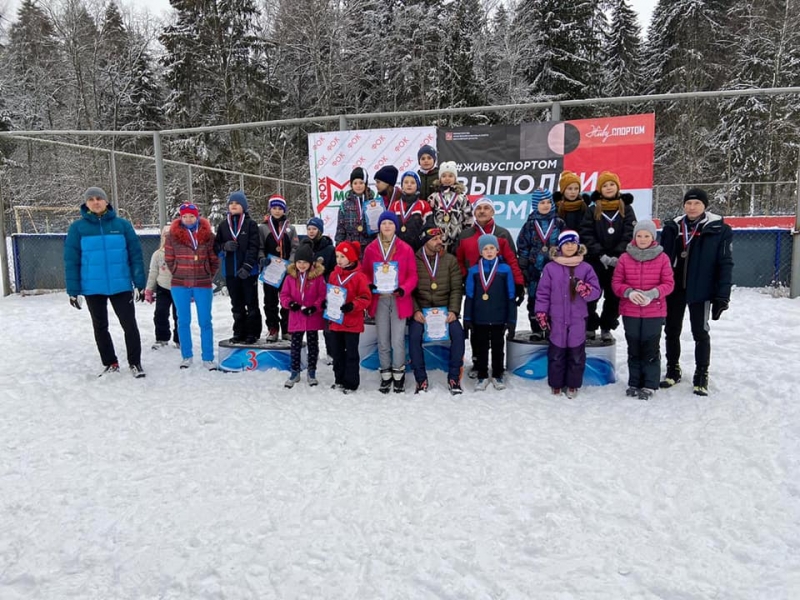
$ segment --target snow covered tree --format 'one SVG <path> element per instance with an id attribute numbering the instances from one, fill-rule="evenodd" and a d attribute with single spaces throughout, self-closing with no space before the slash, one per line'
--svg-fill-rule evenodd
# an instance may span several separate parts
<path id="1" fill-rule="evenodd" d="M 611 15 L 608 31 L 604 39 L 604 75 L 603 96 L 612 97 L 635 95 L 640 93 L 642 88 L 641 59 L 641 33 L 637 18 L 637 13 L 631 8 L 628 0 L 611 0 L 609 7 Z"/>

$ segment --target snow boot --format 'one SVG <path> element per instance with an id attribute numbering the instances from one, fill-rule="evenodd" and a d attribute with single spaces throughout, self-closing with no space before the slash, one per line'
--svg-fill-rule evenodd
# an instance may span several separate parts
<path id="1" fill-rule="evenodd" d="M 638 400 L 648 401 L 652 398 L 656 391 L 655 389 L 645 388 L 641 388 L 638 392 Z"/>
<path id="2" fill-rule="evenodd" d="M 310 387 L 314 387 L 318 385 L 319 383 L 316 377 L 315 371 L 308 371 L 307 374 L 307 382 Z"/>
<path id="3" fill-rule="evenodd" d="M 130 370 L 134 378 L 144 378 L 146 375 L 140 363 L 135 365 L 130 365 Z"/>
<path id="4" fill-rule="evenodd" d="M 672 387 L 681 381 L 682 373 L 681 369 L 679 365 L 667 365 L 667 371 L 664 379 L 660 382 L 659 387 L 665 389 Z"/>
<path id="5" fill-rule="evenodd" d="M 392 387 L 392 373 L 390 369 L 381 370 L 381 380 L 379 388 L 379 391 L 384 394 L 388 394 Z"/>
<path id="6" fill-rule="evenodd" d="M 405 375 L 405 370 L 392 369 L 393 387 L 393 391 L 396 393 L 404 393 Z"/>
<path id="7" fill-rule="evenodd" d="M 452 395 L 459 395 L 463 393 L 462 387 L 459 381 L 454 380 L 450 379 L 449 382 L 449 390 Z"/>
<path id="8" fill-rule="evenodd" d="M 109 374 L 119 372 L 119 364 L 115 362 L 110 365 L 106 366 L 102 372 L 97 377 L 102 377 Z"/>
<path id="9" fill-rule="evenodd" d="M 638 397 L 640 392 L 639 388 L 637 388 L 633 386 L 629 386 L 626 390 L 626 396 L 629 397 Z"/>
<path id="10" fill-rule="evenodd" d="M 427 392 L 428 390 L 428 380 L 426 379 L 424 380 L 416 383 L 415 395 L 416 394 L 418 394 L 422 392 Z"/>
<path id="11" fill-rule="evenodd" d="M 285 381 L 284 386 L 286 388 L 291 388 L 300 381 L 300 372 L 292 371 L 289 378 Z"/>
<path id="12" fill-rule="evenodd" d="M 709 383 L 708 378 L 708 373 L 706 369 L 698 368 L 695 372 L 693 379 L 693 394 L 700 396 L 708 396 L 709 393 L 708 388 Z"/>

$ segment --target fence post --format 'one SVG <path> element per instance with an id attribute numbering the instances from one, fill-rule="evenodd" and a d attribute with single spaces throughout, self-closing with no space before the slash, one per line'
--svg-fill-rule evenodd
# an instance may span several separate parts
<path id="1" fill-rule="evenodd" d="M 340 131 L 347 131 L 348 129 L 348 123 L 346 115 L 340 115 L 339 118 L 339 127 Z"/>
<path id="2" fill-rule="evenodd" d="M 6 240 L 5 211 L 5 202 L 2 194 L 2 190 L 0 187 L 0 264 L 2 267 L 2 271 L 3 295 L 7 296 L 11 294 L 11 286 L 8 267 L 8 260 Z"/>
<path id="3" fill-rule="evenodd" d="M 792 233 L 793 242 L 791 270 L 790 297 L 793 298 L 800 296 L 800 153 L 798 153 L 798 161 L 797 184 L 796 190 L 797 202 L 795 218 L 795 224 Z"/>
<path id="4" fill-rule="evenodd" d="M 244 192 L 245 184 L 244 174 L 240 173 L 239 180 L 239 189 Z"/>
<path id="5" fill-rule="evenodd" d="M 194 203 L 193 192 L 193 177 L 192 166 L 188 165 L 187 185 L 187 189 L 188 199 L 190 203 Z"/>
<path id="6" fill-rule="evenodd" d="M 156 178 L 158 198 L 159 216 L 159 224 L 161 228 L 167 225 L 166 196 L 165 190 L 163 158 L 162 154 L 161 137 L 160 132 L 153 132 L 154 154 L 156 169 Z"/>
<path id="7" fill-rule="evenodd" d="M 116 140 L 112 139 L 112 147 L 110 153 L 111 180 L 112 190 L 112 200 L 113 204 L 119 215 L 121 207 L 118 191 L 117 173 L 116 164 L 116 157 L 114 149 L 115 141 Z"/>
<path id="8" fill-rule="evenodd" d="M 558 102 L 553 102 L 550 113 L 550 121 L 561 121 L 561 104 Z"/>

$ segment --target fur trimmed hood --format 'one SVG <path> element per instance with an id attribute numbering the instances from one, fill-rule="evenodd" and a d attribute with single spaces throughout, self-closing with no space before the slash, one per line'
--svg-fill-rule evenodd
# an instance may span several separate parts
<path id="1" fill-rule="evenodd" d="M 572 259 L 576 257 L 583 259 L 587 252 L 587 248 L 584 244 L 580 244 L 577 253 L 571 257 L 562 257 L 557 247 L 554 246 L 549 248 L 549 255 L 552 261 L 558 258 L 562 258 L 566 260 Z"/>
<path id="2" fill-rule="evenodd" d="M 170 233 L 177 242 L 191 247 L 191 240 L 187 229 L 182 224 L 180 219 L 175 219 L 170 227 Z M 201 217 L 198 221 L 197 238 L 198 244 L 205 244 L 214 241 L 214 235 L 209 221 L 205 218 Z"/>
<path id="3" fill-rule="evenodd" d="M 314 279 L 324 274 L 325 268 L 322 260 L 323 259 L 319 258 L 313 262 L 308 272 L 309 274 L 309 279 Z M 294 263 L 287 265 L 287 275 L 297 279 L 298 274 L 296 266 Z"/>

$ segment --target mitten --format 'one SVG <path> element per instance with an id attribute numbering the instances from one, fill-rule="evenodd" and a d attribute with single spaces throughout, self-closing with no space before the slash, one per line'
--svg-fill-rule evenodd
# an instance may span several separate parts
<path id="1" fill-rule="evenodd" d="M 377 287 L 376 285 L 371 283 L 370 285 L 369 283 L 369 288 L 371 292 L 372 293 L 376 293 L 377 289 Z"/>
<path id="2" fill-rule="evenodd" d="M 154 303 L 155 297 L 154 299 L 154 294 L 151 290 L 147 289 L 146 291 L 145 289 L 145 301 L 150 304 Z"/>
<path id="3" fill-rule="evenodd" d="M 592 286 L 582 280 L 578 280 L 575 285 L 575 290 L 582 298 L 586 298 L 591 294 L 592 290 Z"/>
<path id="4" fill-rule="evenodd" d="M 247 279 L 250 275 L 250 267 L 246 266 L 244 266 L 239 269 L 237 273 L 237 277 L 241 279 Z"/>
<path id="5" fill-rule="evenodd" d="M 404 296 L 405 291 L 401 288 L 399 287 L 394 290 L 394 294 L 395 294 L 401 297 Z"/>
<path id="6" fill-rule="evenodd" d="M 75 308 L 79 310 L 83 309 L 82 308 L 82 303 L 79 297 L 77 296 L 70 296 L 69 299 L 70 305 Z"/>
<path id="7" fill-rule="evenodd" d="M 609 257 L 609 267 L 614 268 L 616 267 L 619 259 L 617 258 L 619 257 Z"/>
<path id="8" fill-rule="evenodd" d="M 298 311 L 301 309 L 301 305 L 295 301 L 291 301 L 289 305 L 289 309 L 294 312 Z"/>
<path id="9" fill-rule="evenodd" d="M 514 323 L 507 323 L 506 325 L 507 335 L 508 339 L 513 339 L 515 336 L 515 332 L 516 324 Z"/>
<path id="10" fill-rule="evenodd" d="M 522 284 L 515 284 L 515 292 L 516 304 L 518 307 L 524 302 L 525 296 L 525 286 Z"/>
<path id="11" fill-rule="evenodd" d="M 302 314 L 309 316 L 315 313 L 317 309 L 313 306 L 309 306 L 301 309 Z"/>
<path id="12" fill-rule="evenodd" d="M 346 313 L 348 313 L 354 310 L 354 304 L 351 302 L 345 302 L 341 307 L 341 312 Z"/>
<path id="13" fill-rule="evenodd" d="M 605 268 L 609 268 L 615 266 L 616 262 L 611 263 L 614 259 L 613 258 L 605 254 L 600 256 L 600 261 Z"/>
<path id="14" fill-rule="evenodd" d="M 145 300 L 145 293 L 143 289 L 139 289 L 137 288 L 135 292 L 135 300 L 138 302 L 144 302 Z"/>
<path id="15" fill-rule="evenodd" d="M 235 240 L 229 240 L 224 243 L 223 248 L 225 252 L 232 252 L 237 250 L 238 248 L 238 242 Z"/>
<path id="16" fill-rule="evenodd" d="M 656 288 L 652 288 L 652 289 L 645 291 L 640 292 L 651 301 L 659 297 L 660 294 L 658 289 Z"/>
<path id="17" fill-rule="evenodd" d="M 545 331 L 549 329 L 549 324 L 548 320 L 547 313 L 542 311 L 536 313 L 536 318 L 541 329 Z"/>
<path id="18" fill-rule="evenodd" d="M 716 321 L 720 319 L 721 315 L 724 311 L 728 309 L 729 305 L 729 300 L 719 298 L 712 301 L 712 320 Z"/>

